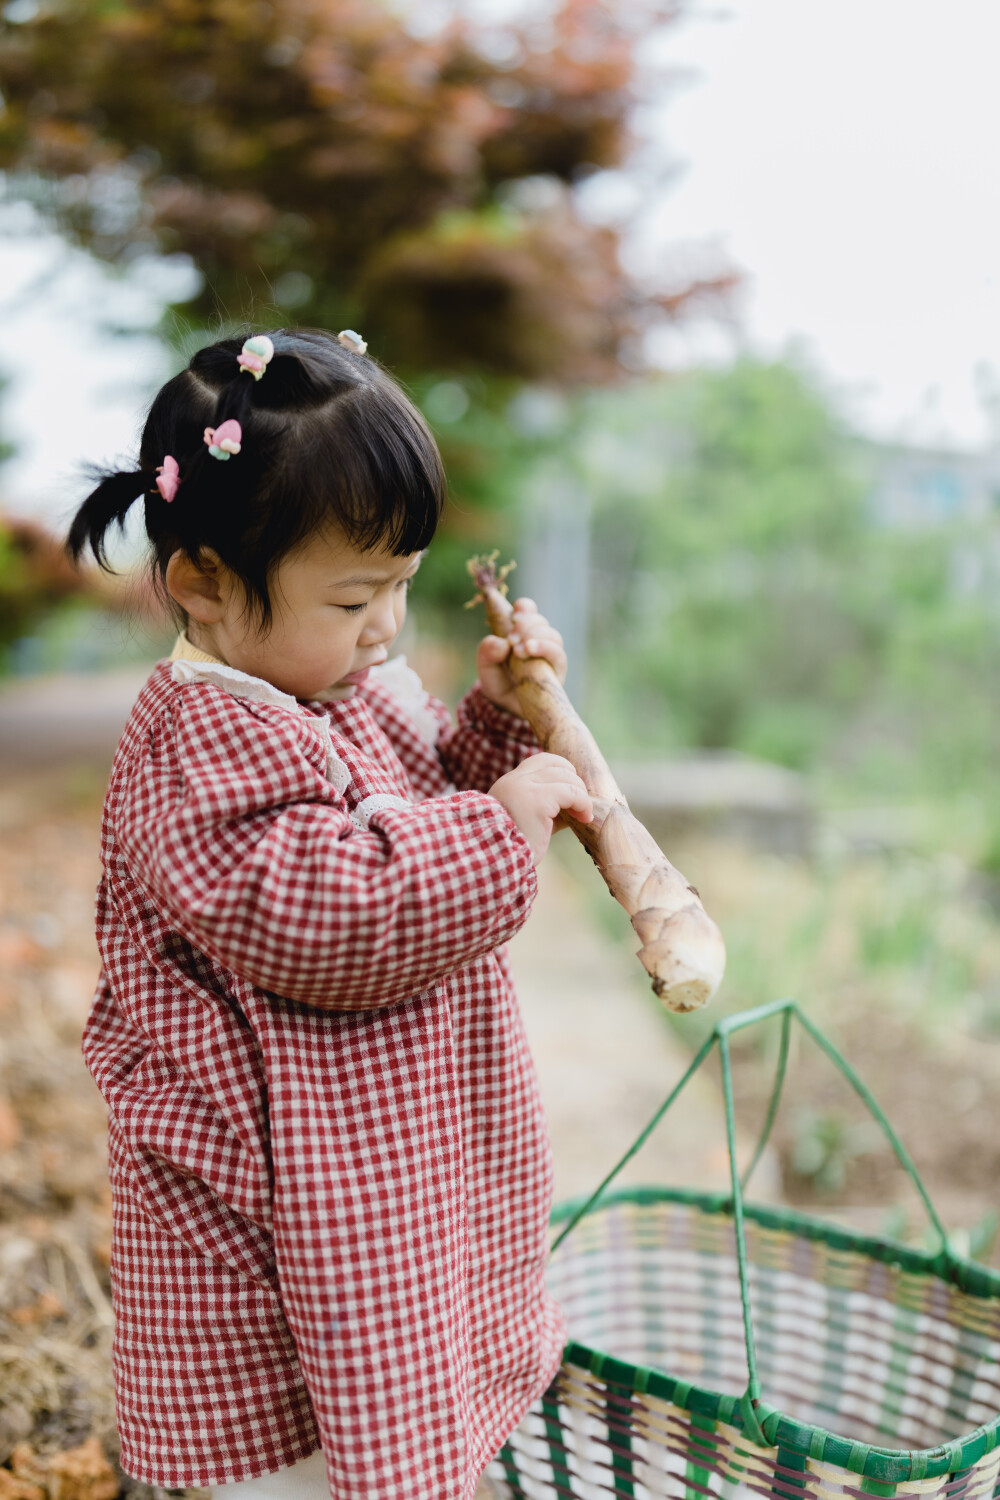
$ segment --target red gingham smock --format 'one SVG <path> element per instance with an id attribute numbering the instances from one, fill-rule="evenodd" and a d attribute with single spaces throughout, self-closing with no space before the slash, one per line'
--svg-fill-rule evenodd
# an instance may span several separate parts
<path id="1" fill-rule="evenodd" d="M 389 663 L 350 700 L 306 707 L 267 684 L 191 651 L 154 669 L 131 714 L 114 760 L 104 816 L 96 927 L 104 968 L 84 1037 L 84 1057 L 109 1106 L 117 1404 L 124 1471 L 155 1486 L 216 1485 L 271 1473 L 322 1447 L 336 1500 L 469 1500 L 487 1463 L 555 1372 L 564 1340 L 563 1320 L 544 1288 L 552 1161 L 536 1081 L 502 946 L 525 921 L 536 887 L 529 846 L 500 803 L 480 792 L 536 747 L 527 726 L 473 691 L 460 704 L 457 729 L 404 665 Z"/>

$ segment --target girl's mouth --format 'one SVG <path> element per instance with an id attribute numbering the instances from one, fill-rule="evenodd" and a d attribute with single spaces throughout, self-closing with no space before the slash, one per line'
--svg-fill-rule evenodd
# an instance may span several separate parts
<path id="1" fill-rule="evenodd" d="M 350 674 L 341 679 L 341 683 L 345 685 L 359 685 L 365 681 L 369 674 L 370 668 L 366 668 Z"/>

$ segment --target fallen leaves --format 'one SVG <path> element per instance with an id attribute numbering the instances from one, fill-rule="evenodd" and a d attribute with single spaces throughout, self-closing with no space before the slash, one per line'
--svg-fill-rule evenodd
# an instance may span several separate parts
<path id="1" fill-rule="evenodd" d="M 37 1485 L 14 1475 L 0 1467 L 0 1500 L 46 1500 L 46 1491 Z"/>
<path id="2" fill-rule="evenodd" d="M 105 1107 L 80 1057 L 80 1035 L 99 965 L 92 932 L 93 894 L 99 871 L 97 855 L 101 798 L 97 780 L 86 798 L 76 796 L 64 767 L 47 773 L 8 777 L 0 799 L 0 914 L 0 1254 L 0 1500 L 108 1500 L 121 1491 L 135 1498 L 143 1488 L 121 1477 L 112 1466 L 116 1445 L 110 1353 L 112 1318 L 107 1274 L 110 1208 L 106 1160 Z"/>
<path id="3" fill-rule="evenodd" d="M 17 1443 L 11 1454 L 8 1468 L 0 1468 L 0 1500 L 114 1500 L 120 1489 L 119 1481 L 97 1438 L 92 1436 L 78 1446 L 57 1453 L 48 1458 L 42 1458 L 28 1442 Z"/>
<path id="4" fill-rule="evenodd" d="M 57 1318 L 66 1316 L 67 1310 L 62 1301 L 52 1291 L 45 1291 L 31 1303 L 13 1308 L 7 1313 L 12 1321 L 22 1327 L 28 1327 Z"/>
<path id="5" fill-rule="evenodd" d="M 0 1094 L 0 1151 L 4 1152 L 12 1150 L 20 1141 L 22 1132 L 19 1119 L 10 1101 L 4 1096 Z"/>

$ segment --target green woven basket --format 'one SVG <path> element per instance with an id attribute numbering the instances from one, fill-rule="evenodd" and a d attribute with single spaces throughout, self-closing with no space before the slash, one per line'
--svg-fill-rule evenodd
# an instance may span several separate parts
<path id="1" fill-rule="evenodd" d="M 553 1246 L 549 1281 L 568 1318 L 571 1339 L 556 1378 L 489 1468 L 494 1489 L 505 1500 L 736 1497 L 749 1492 L 792 1500 L 837 1500 L 850 1496 L 1000 1497 L 1000 1276 L 955 1254 L 911 1160 L 864 1083 L 829 1041 L 792 1002 L 782 1002 L 721 1020 L 641 1136 L 588 1200 L 556 1209 L 554 1222 L 567 1221 Z M 743 1206 L 743 1190 L 767 1143 L 781 1095 L 793 1016 L 829 1056 L 868 1106 L 923 1200 L 939 1240 L 935 1254 L 842 1229 L 795 1211 Z M 606 1191 L 716 1045 L 720 1050 L 732 1186 L 727 1194 L 653 1188 Z M 760 1138 L 742 1180 L 737 1168 L 729 1038 L 734 1031 L 777 1015 L 783 1018 L 776 1080 Z"/>

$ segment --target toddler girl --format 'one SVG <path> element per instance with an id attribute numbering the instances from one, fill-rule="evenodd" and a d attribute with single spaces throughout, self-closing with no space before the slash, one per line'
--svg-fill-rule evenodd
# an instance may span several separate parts
<path id="1" fill-rule="evenodd" d="M 108 1104 L 114 1217 L 115 1381 L 124 1470 L 154 1486 L 239 1486 L 239 1495 L 331 1494 L 338 1500 L 468 1500 L 484 1467 L 558 1367 L 564 1326 L 543 1285 L 552 1176 L 543 1115 L 502 944 L 524 923 L 535 892 L 535 867 L 560 812 L 592 817 L 587 791 L 567 761 L 538 753 L 503 664 L 511 645 L 489 636 L 478 649 L 479 682 L 460 703 L 457 728 L 390 647 L 403 622 L 407 590 L 438 521 L 445 487 L 438 452 L 420 415 L 354 335 L 292 330 L 204 347 L 154 398 L 134 471 L 107 473 L 73 519 L 68 545 L 76 558 L 88 544 L 104 564 L 106 533 L 141 495 L 156 569 L 185 623 L 169 661 L 158 663 L 133 709 L 115 756 L 104 814 L 97 928 L 103 971 L 83 1041 L 86 1060 Z M 512 649 L 566 666 L 558 634 L 521 599 Z"/>

